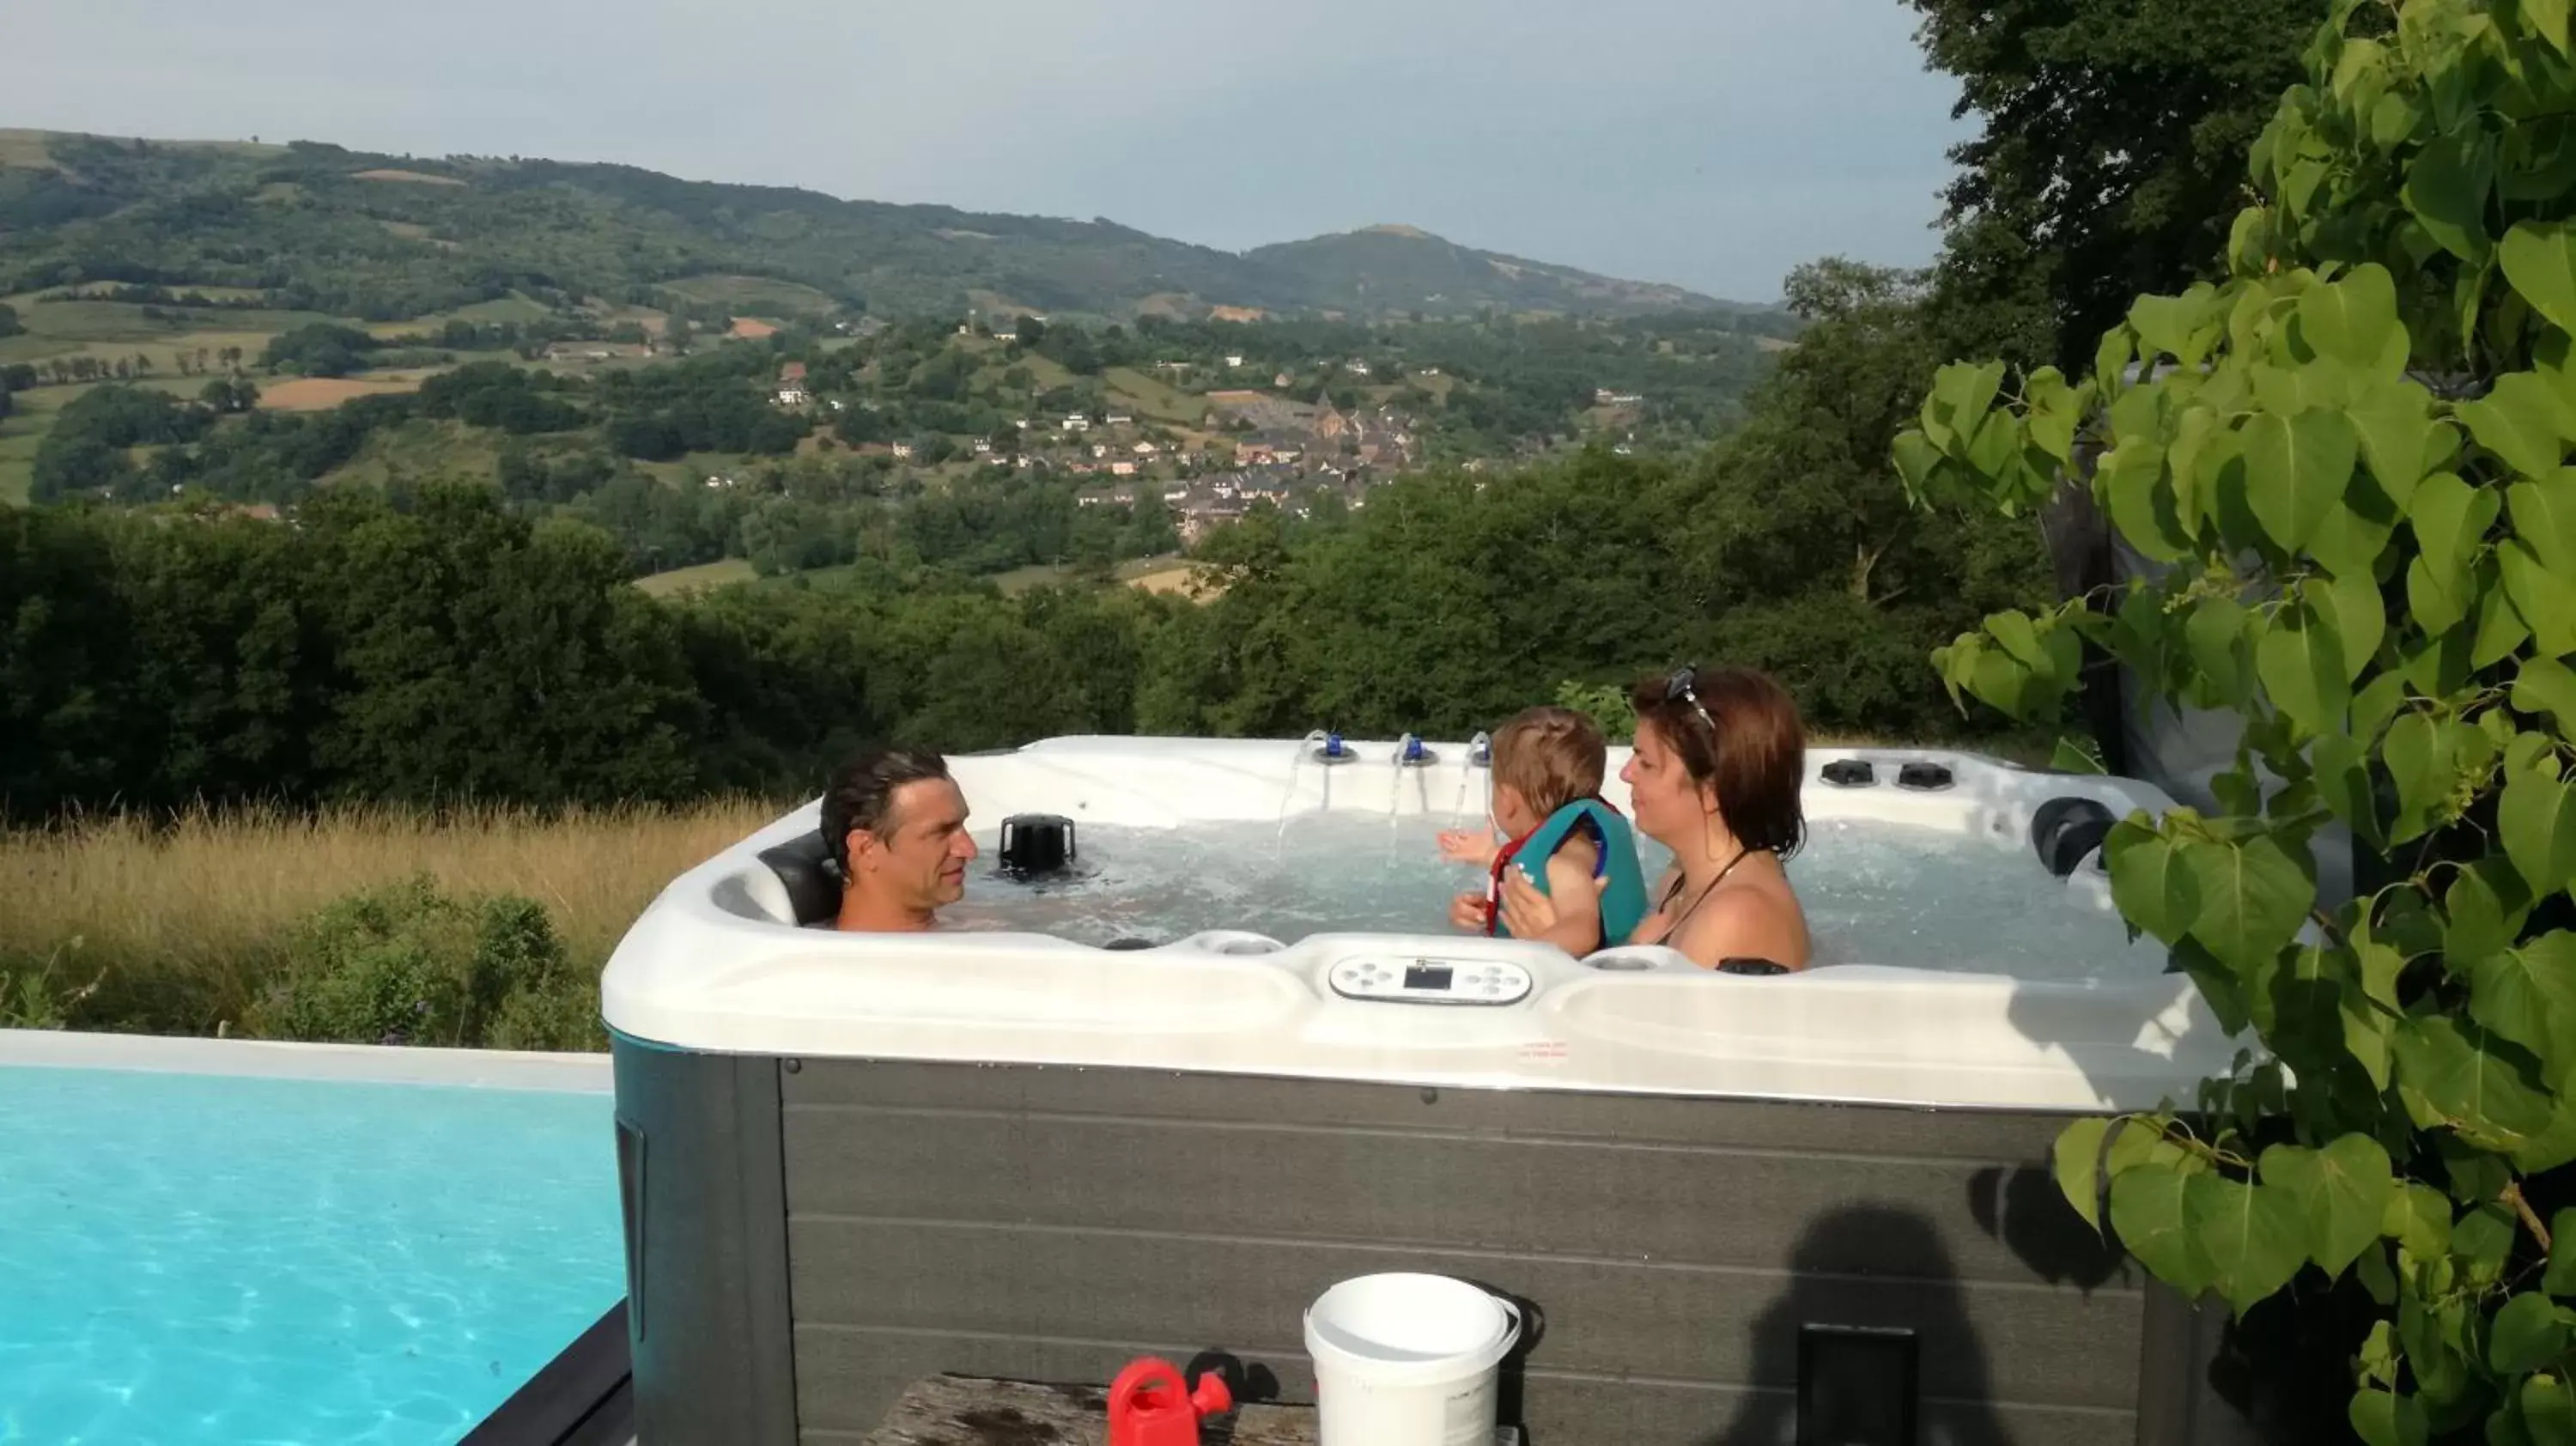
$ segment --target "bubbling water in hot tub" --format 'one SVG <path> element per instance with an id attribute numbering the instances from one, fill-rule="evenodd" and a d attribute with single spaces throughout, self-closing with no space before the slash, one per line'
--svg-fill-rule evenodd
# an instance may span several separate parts
<path id="1" fill-rule="evenodd" d="M 1082 825 L 1078 836 L 1083 873 L 1027 884 L 979 867 L 962 902 L 941 912 L 944 928 L 1044 933 L 1098 946 L 1135 938 L 1161 943 L 1206 929 L 1245 929 L 1289 943 L 1314 933 L 1366 930 L 1444 935 L 1450 898 L 1486 887 L 1485 871 L 1443 861 L 1435 837 L 1458 819 L 1316 810 L 1273 822 L 1209 823 L 1166 829 Z M 1788 871 L 1808 912 L 1819 964 L 1868 963 L 2046 979 L 2137 978 L 2161 971 L 2166 957 L 2151 938 L 2132 943 L 2100 888 L 2053 878 L 2026 847 L 2005 848 L 1975 835 L 1898 823 L 1818 819 Z M 1662 846 L 1641 839 L 1641 856 L 1651 881 L 1670 863 Z"/>

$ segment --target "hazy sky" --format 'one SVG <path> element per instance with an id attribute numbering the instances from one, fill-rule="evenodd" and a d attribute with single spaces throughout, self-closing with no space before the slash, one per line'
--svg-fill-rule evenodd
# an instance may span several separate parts
<path id="1" fill-rule="evenodd" d="M 1889 0 L 1490 0 L 1437 5 L 1390 0 L 1298 0 L 1254 6 L 1220 0 L 932 0 L 749 4 L 694 0 L 449 0 L 396 6 L 377 0 L 88 0 L 80 5 L 14 5 L 0 27 L 9 63 L 0 124 L 180 138 L 313 139 L 402 154 L 518 154 L 631 163 L 699 179 L 800 185 L 844 196 L 1111 220 L 1229 250 L 1380 222 L 1410 222 L 1467 244 L 1745 299 L 1772 297 L 1789 266 L 1822 253 L 1904 265 L 1929 258 L 1956 87 L 1923 69 L 1908 10 Z"/>

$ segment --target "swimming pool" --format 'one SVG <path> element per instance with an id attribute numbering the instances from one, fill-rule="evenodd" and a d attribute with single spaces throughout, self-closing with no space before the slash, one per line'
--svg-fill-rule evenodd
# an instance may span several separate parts
<path id="1" fill-rule="evenodd" d="M 0 1441 L 95 1446 L 105 1443 L 368 1443 L 372 1446 L 443 1446 L 459 1439 L 623 1294 L 611 1099 L 596 1089 L 518 1089 L 0 1064 L 0 1430 Z"/>

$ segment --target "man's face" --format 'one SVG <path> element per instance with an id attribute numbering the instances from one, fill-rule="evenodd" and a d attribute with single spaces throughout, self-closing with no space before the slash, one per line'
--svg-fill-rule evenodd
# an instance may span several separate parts
<path id="1" fill-rule="evenodd" d="M 890 900 L 906 908 L 926 911 L 955 902 L 962 896 L 966 866 L 979 852 L 966 824 L 969 813 L 961 792 L 951 779 L 923 779 L 900 785 L 893 794 L 884 838 L 857 831 L 851 840 L 854 867 Z"/>

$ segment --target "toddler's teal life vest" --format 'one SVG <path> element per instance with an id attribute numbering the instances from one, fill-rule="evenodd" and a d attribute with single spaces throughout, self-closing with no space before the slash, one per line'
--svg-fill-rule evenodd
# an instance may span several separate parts
<path id="1" fill-rule="evenodd" d="M 1593 834 L 1598 854 L 1594 877 L 1608 877 L 1599 905 L 1602 934 L 1595 949 L 1627 941 L 1648 913 L 1646 887 L 1633 834 L 1622 814 L 1602 800 L 1594 797 L 1577 800 L 1555 811 L 1535 829 L 1499 849 L 1492 867 L 1487 909 L 1488 934 L 1497 937 L 1510 937 L 1499 913 L 1500 888 L 1505 869 L 1524 855 L 1536 862 L 1524 871 L 1542 894 L 1552 892 L 1545 864 L 1578 826 Z"/>

